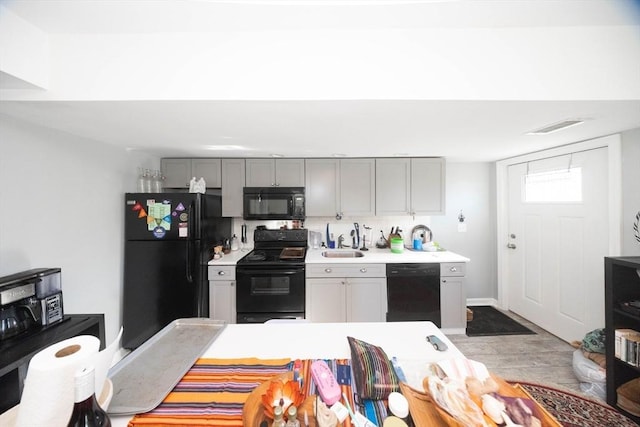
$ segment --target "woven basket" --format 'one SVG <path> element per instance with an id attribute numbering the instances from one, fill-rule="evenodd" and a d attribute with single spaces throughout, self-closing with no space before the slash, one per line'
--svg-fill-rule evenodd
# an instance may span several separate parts
<path id="1" fill-rule="evenodd" d="M 448 412 L 441 408 L 431 399 L 430 395 L 422 391 L 418 391 L 405 383 L 400 384 L 402 394 L 406 397 L 409 403 L 410 414 L 416 426 L 443 427 L 466 427 L 452 417 Z M 492 376 L 499 386 L 498 393 L 504 396 L 528 398 L 534 401 L 536 408 L 535 414 L 540 420 L 543 427 L 562 427 L 562 425 L 547 411 L 532 398 L 520 385 L 512 386 L 500 378 Z M 488 426 L 497 426 L 489 418 L 485 416 Z"/>

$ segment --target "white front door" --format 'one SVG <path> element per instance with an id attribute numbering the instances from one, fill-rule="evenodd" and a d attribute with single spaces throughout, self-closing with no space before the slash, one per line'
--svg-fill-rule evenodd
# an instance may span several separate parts
<path id="1" fill-rule="evenodd" d="M 604 327 L 604 258 L 608 252 L 608 147 L 575 153 L 508 166 L 508 244 L 510 248 L 507 258 L 507 275 L 508 309 L 531 321 L 566 341 L 581 340 L 588 331 Z"/>

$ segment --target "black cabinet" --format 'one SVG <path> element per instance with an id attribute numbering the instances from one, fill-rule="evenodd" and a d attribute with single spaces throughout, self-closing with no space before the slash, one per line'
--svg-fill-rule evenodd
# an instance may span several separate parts
<path id="1" fill-rule="evenodd" d="M 640 332 L 640 314 L 621 309 L 620 303 L 625 301 L 640 300 L 640 257 L 605 257 L 605 323 L 606 355 L 606 370 L 607 374 L 606 381 L 607 403 L 612 406 L 617 408 L 635 421 L 640 423 L 640 418 L 627 413 L 617 406 L 617 394 L 616 389 L 623 384 L 635 378 L 640 377 L 640 367 L 634 366 L 615 357 L 615 329 L 631 329 Z"/>
<path id="2" fill-rule="evenodd" d="M 60 341 L 80 335 L 91 335 L 100 339 L 100 350 L 105 348 L 104 314 L 74 314 L 65 316 L 63 320 L 58 323 L 40 328 L 9 339 L 0 343 L 0 414 L 19 403 L 29 362 L 33 356 L 45 348 Z"/>

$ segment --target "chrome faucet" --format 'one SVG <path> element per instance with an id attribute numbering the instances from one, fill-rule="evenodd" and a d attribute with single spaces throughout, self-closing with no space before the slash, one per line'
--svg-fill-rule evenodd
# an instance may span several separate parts
<path id="1" fill-rule="evenodd" d="M 346 247 L 343 245 L 344 239 L 344 237 L 341 233 L 338 238 L 338 248 L 341 249 Z"/>

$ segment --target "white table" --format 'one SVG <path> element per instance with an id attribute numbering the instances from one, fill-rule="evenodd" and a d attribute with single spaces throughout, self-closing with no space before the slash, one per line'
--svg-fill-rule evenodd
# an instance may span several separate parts
<path id="1" fill-rule="evenodd" d="M 351 336 L 383 348 L 389 358 L 396 357 L 404 371 L 409 384 L 418 389 L 422 389 L 422 380 L 429 370 L 429 365 L 434 362 L 463 355 L 432 322 L 353 323 L 310 323 L 302 321 L 296 322 L 258 324 L 229 324 L 202 357 L 213 358 L 233 358 L 256 357 L 266 359 L 277 358 L 308 359 L 327 358 L 325 359 L 347 358 L 351 356 L 347 338 Z M 443 352 L 437 351 L 426 340 L 426 335 L 435 335 L 448 345 L 448 350 Z M 112 427 L 126 427 L 131 416 L 111 416 Z"/>

